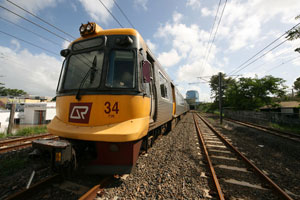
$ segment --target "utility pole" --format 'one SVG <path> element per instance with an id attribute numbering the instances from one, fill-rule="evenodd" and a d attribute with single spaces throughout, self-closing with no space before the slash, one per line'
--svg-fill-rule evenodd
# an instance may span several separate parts
<path id="1" fill-rule="evenodd" d="M 220 120 L 220 124 L 222 124 L 222 74 L 223 73 L 219 72 L 219 106 Z"/>
<path id="2" fill-rule="evenodd" d="M 12 129 L 14 122 L 14 117 L 15 113 L 16 105 L 17 104 L 13 103 L 12 102 L 11 107 L 9 121 L 8 129 L 7 130 L 7 134 L 11 134 L 12 133 Z"/>

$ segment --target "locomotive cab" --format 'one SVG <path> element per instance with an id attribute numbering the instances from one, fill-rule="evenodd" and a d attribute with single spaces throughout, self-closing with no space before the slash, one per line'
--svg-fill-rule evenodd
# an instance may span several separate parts
<path id="1" fill-rule="evenodd" d="M 65 146 L 72 148 L 72 156 L 70 153 L 66 154 L 63 148 L 59 151 L 52 151 L 57 153 L 53 156 L 53 162 L 64 160 L 58 156 L 67 155 L 68 158 L 65 163 L 70 163 L 81 159 L 85 160 L 86 168 L 88 172 L 105 174 L 128 173 L 134 165 L 138 157 L 143 137 L 148 134 L 151 102 L 147 84 L 148 77 L 146 64 L 143 74 L 143 63 L 144 57 L 142 51 L 143 47 L 141 38 L 137 31 L 133 29 L 120 29 L 104 30 L 94 23 L 89 23 L 80 27 L 81 37 L 72 43 L 69 48 L 61 51 L 61 55 L 65 57 L 62 68 L 57 89 L 56 106 L 56 115 L 48 126 L 48 131 L 66 141 Z M 42 146 L 49 145 L 48 143 L 35 141 L 34 146 L 38 148 Z M 84 158 L 91 158 L 88 161 Z M 57 148 L 53 144 L 53 148 Z"/>

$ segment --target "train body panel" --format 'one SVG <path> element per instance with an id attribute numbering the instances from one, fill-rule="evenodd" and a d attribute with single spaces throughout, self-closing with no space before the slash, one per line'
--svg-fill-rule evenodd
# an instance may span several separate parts
<path id="1" fill-rule="evenodd" d="M 161 69 L 160 67 L 157 67 L 155 71 L 156 80 L 155 85 L 158 92 L 157 97 L 157 123 L 160 125 L 167 121 L 168 121 L 172 119 L 173 108 L 172 93 L 170 81 L 166 75 Z"/>
<path id="2" fill-rule="evenodd" d="M 148 131 L 149 125 L 149 116 L 142 118 L 138 118 L 125 121 L 119 123 L 111 124 L 100 126 L 88 126 L 84 127 L 72 125 L 63 122 L 56 117 L 52 121 L 52 123 L 48 125 L 48 131 L 53 134 L 64 138 L 75 139 L 79 140 L 92 141 L 118 142 L 134 141 L 140 139 L 146 135 Z"/>
<path id="3" fill-rule="evenodd" d="M 67 96 L 57 97 L 56 103 L 57 107 L 57 116 L 62 122 L 77 126 L 99 126 L 118 123 L 132 119 L 148 117 L 150 110 L 150 98 L 145 96 L 131 95 L 103 95 L 99 94 L 97 95 L 84 95 L 80 101 L 76 100 L 74 96 Z M 81 121 L 71 120 L 72 115 L 76 115 L 75 118 L 80 116 L 75 112 L 81 111 L 73 107 L 80 104 L 84 105 L 88 103 L 91 103 L 90 107 L 89 120 L 87 123 L 82 123 Z M 75 105 L 72 107 L 73 103 Z"/>

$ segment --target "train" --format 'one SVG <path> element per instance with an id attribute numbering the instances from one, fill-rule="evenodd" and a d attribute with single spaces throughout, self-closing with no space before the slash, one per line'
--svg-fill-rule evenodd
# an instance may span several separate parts
<path id="1" fill-rule="evenodd" d="M 47 152 L 50 156 L 52 168 L 56 170 L 75 169 L 84 164 L 84 170 L 89 173 L 102 174 L 122 174 L 131 172 L 139 156 L 141 149 L 147 150 L 154 138 L 163 133 L 172 130 L 183 115 L 188 112 L 189 106 L 173 82 L 153 54 L 137 30 L 131 28 L 109 29 L 103 29 L 94 22 L 89 22 L 80 26 L 79 31 L 81 36 L 70 44 L 67 49 L 63 49 L 60 53 L 64 58 L 56 92 L 56 117 L 47 125 L 48 132 L 60 138 L 59 140 L 48 140 L 42 139 L 33 141 L 33 148 L 39 152 Z"/>

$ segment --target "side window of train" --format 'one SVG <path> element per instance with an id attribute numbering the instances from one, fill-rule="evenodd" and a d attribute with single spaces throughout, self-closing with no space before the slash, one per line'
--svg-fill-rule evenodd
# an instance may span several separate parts
<path id="1" fill-rule="evenodd" d="M 161 93 L 161 97 L 167 99 L 169 99 L 168 89 L 167 84 L 168 83 L 166 78 L 160 73 L 162 72 L 159 72 L 159 81 Z"/>

